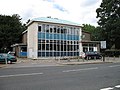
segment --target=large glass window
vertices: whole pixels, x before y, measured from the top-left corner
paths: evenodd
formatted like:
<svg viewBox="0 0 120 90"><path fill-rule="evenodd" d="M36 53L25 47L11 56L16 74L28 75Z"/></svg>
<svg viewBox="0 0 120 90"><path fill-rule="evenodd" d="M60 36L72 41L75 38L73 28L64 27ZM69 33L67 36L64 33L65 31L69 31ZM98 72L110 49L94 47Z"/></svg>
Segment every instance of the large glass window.
<svg viewBox="0 0 120 90"><path fill-rule="evenodd" d="M52 24L42 24L44 25L39 25L38 28L38 32L39 30L38 35L38 56L40 57L61 56L72 56L77 55L75 56L79 55L79 51L78 53L79 47L79 28L72 26L55 25Z"/></svg>

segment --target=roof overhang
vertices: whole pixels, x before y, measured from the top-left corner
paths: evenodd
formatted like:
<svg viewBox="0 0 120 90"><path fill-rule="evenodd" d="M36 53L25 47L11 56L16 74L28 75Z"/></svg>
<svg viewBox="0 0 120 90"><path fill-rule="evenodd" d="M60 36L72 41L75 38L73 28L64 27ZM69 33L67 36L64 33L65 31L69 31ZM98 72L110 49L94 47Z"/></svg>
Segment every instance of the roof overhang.
<svg viewBox="0 0 120 90"><path fill-rule="evenodd" d="M80 24L69 21L65 20L58 19L54 18L50 18L40 17L41 18L36 18L31 20L27 23L27 27L28 26L35 22L46 23L59 24L63 25L67 25L72 26L81 27Z"/></svg>
<svg viewBox="0 0 120 90"><path fill-rule="evenodd" d="M93 41L85 40L80 41L83 43L100 43L100 41Z"/></svg>
<svg viewBox="0 0 120 90"><path fill-rule="evenodd" d="M17 43L12 45L11 46L11 47L22 46L28 46L26 44L22 43Z"/></svg>

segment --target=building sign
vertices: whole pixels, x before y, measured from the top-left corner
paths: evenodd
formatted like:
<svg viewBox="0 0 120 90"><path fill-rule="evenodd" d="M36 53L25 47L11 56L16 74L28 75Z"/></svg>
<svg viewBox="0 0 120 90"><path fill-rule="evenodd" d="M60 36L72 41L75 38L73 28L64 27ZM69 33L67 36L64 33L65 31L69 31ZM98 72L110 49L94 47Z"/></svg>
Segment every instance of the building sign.
<svg viewBox="0 0 120 90"><path fill-rule="evenodd" d="M101 49L106 49L106 41L101 41Z"/></svg>

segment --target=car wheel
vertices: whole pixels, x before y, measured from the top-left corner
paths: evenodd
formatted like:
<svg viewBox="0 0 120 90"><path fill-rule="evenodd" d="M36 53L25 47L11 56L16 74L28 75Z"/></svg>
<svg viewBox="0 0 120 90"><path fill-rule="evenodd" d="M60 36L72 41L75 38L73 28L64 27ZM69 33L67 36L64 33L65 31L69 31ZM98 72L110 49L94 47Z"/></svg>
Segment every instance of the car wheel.
<svg viewBox="0 0 120 90"><path fill-rule="evenodd" d="M13 62L9 61L6 63L10 64Z"/></svg>

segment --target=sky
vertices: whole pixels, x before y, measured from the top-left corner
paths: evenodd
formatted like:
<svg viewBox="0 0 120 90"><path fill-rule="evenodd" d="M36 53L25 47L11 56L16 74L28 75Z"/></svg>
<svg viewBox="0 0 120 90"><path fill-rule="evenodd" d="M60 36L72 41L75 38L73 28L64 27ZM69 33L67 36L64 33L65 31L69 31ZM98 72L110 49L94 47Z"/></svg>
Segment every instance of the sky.
<svg viewBox="0 0 120 90"><path fill-rule="evenodd" d="M25 23L26 23L28 19L31 19L41 17L46 17L51 16L52 18L56 18L71 21L77 23L81 25L84 24L88 24L96 26L98 25L97 23L98 19L96 17L96 9L99 8L100 4L101 4L102 0L0 0L0 14L3 15L8 15L19 14L22 19L22 22Z"/></svg>

